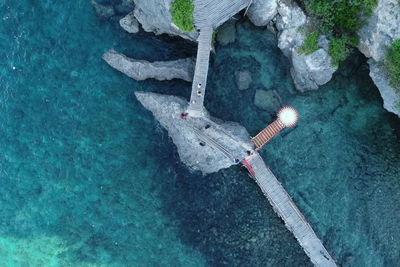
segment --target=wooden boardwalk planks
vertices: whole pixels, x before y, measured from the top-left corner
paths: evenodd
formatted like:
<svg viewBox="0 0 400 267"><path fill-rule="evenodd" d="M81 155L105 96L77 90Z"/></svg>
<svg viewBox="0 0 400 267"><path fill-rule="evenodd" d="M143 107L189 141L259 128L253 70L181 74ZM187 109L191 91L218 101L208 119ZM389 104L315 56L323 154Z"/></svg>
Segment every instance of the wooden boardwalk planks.
<svg viewBox="0 0 400 267"><path fill-rule="evenodd" d="M268 199L275 211L284 221L287 228L292 232L311 260L316 266L336 266L336 264L315 233L310 225L306 220L281 184L266 165L260 155L257 153L246 159L251 166L254 172L254 178L264 194Z"/></svg>
<svg viewBox="0 0 400 267"><path fill-rule="evenodd" d="M195 71L192 86L191 96L190 101L189 112L192 116L195 115L201 115L203 108L207 78L209 63L213 30L210 26L205 28L201 29L200 34L198 40L198 46L196 62Z"/></svg>

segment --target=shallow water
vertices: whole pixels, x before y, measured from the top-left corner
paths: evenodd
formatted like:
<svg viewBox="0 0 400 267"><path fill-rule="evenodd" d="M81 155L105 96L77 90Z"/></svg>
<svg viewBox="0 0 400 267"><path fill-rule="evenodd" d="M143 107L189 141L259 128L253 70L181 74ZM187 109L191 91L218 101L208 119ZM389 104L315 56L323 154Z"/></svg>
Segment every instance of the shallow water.
<svg viewBox="0 0 400 267"><path fill-rule="evenodd" d="M206 177L190 172L180 163L174 146L166 133L146 110L136 100L132 92L141 90L189 96L190 84L181 81L159 82L153 81L135 82L107 66L101 59L102 53L112 47L133 57L154 60L172 59L195 55L195 45L180 40L146 34L129 35L120 29L116 20L102 21L94 13L88 0L66 1L1 0L0 55L1 59L0 92L0 176L2 183L0 190L0 266L203 266L207 265L266 266L310 266L308 259L243 169L234 167ZM329 84L317 91L301 94L295 91L290 78L288 61L278 50L273 36L244 22L238 25L238 40L233 44L217 48L212 60L206 106L212 114L224 119L241 122L253 136L273 119L274 111L262 111L253 105L255 89L274 89L278 91L283 103L295 106L302 116L299 125L274 139L262 152L266 161L285 186L337 261L345 266L395 266L400 258L400 235L399 216L395 208L400 206L399 119L384 110L379 96L368 75L367 65L359 55L354 56ZM254 75L250 90L239 91L232 78L236 69L250 69Z"/></svg>

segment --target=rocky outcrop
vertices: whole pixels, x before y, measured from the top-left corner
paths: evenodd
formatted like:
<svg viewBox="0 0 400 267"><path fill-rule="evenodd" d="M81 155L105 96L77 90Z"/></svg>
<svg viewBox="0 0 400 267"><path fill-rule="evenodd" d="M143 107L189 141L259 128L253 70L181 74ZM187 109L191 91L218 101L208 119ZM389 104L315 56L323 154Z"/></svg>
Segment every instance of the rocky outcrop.
<svg viewBox="0 0 400 267"><path fill-rule="evenodd" d="M385 109L395 114L400 117L400 94L396 92L394 88L390 86L389 81L387 74L382 67L380 67L378 63L372 59L368 59L368 63L370 67L370 76L378 88L383 99Z"/></svg>
<svg viewBox="0 0 400 267"><path fill-rule="evenodd" d="M400 3L396 0L379 0L377 6L374 10L372 15L368 19L366 25L361 28L358 33L360 40L358 48L365 56L371 58L368 62L370 67L370 76L379 90L384 102L384 108L387 110L396 114L400 117L400 95L389 83L389 79L381 63L384 59L387 48L394 40L400 39Z"/></svg>
<svg viewBox="0 0 400 267"><path fill-rule="evenodd" d="M278 13L274 20L278 33L278 46L283 52L292 62L291 74L296 88L301 91L312 90L318 89L320 85L327 83L331 79L333 74L337 69L337 67L333 67L331 58L328 53L328 47L326 39L322 36L319 43L321 48L312 53L307 55L298 53L299 48L303 43L306 37L306 24L308 23L308 19L302 10L294 3L282 0L278 2Z"/></svg>
<svg viewBox="0 0 400 267"><path fill-rule="evenodd" d="M314 52L308 55L298 53L298 49L303 43L306 37L306 31L308 20L307 16L297 4L289 0L255 0L249 9L249 18L255 25L260 26L268 25L272 28L277 30L278 41L278 45L281 50L292 62L291 73L295 86L299 91L316 90L319 86L328 82L337 68L332 66L331 58L328 53L328 44L326 38L321 37L321 48ZM274 27L270 26L274 23Z"/></svg>
<svg viewBox="0 0 400 267"><path fill-rule="evenodd" d="M245 90L249 88L252 81L252 77L250 71L246 70L242 71L236 71L235 74L235 80L239 90Z"/></svg>
<svg viewBox="0 0 400 267"><path fill-rule="evenodd" d="M213 122L211 127L205 131L212 130L213 127L220 127L231 136L235 137L235 140L242 140L244 146L249 143L249 135L245 128L237 123L229 122L222 122L209 116L205 110L205 118L192 118L190 123L179 116L186 111L188 103L185 99L175 96L162 95L153 93L135 92L137 98L145 108L151 111L155 117L166 130L177 148L178 153L182 162L190 168L194 170L198 170L205 174L219 171L220 169L227 168L237 163L229 159L219 150L209 145L205 145L193 129L195 124L208 123ZM218 143L224 143L224 138L228 138L226 141L228 143L233 141L227 135L221 134L218 139Z"/></svg>
<svg viewBox="0 0 400 267"><path fill-rule="evenodd" d="M176 36L180 36L186 39L194 41L197 39L198 35L197 30L190 33L184 32L172 24L172 18L169 10L170 8L170 4L175 0L135 0L135 5L134 14L135 16L142 26L143 29L148 32L153 32L158 35L163 33Z"/></svg>
<svg viewBox="0 0 400 267"><path fill-rule="evenodd" d="M360 42L358 48L366 57L374 58L373 59L378 62L383 60L387 46L395 40L400 39L400 4L398 0L379 0L377 6L374 10L372 15L368 19L366 25L359 30L358 34L360 38Z"/></svg>
<svg viewBox="0 0 400 267"><path fill-rule="evenodd" d="M120 25L123 29L129 33L137 33L139 30L139 24L135 17L133 12L130 13L124 17L119 21Z"/></svg>
<svg viewBox="0 0 400 267"><path fill-rule="evenodd" d="M265 26L274 18L277 13L278 4L278 0L253 0L252 4L249 8L247 13L250 20L254 25L259 26Z"/></svg>
<svg viewBox="0 0 400 267"><path fill-rule="evenodd" d="M173 61L162 61L150 62L143 60L138 60L130 58L111 49L103 55L103 59L112 67L132 78L136 80L144 80L149 78L153 78L158 80L162 80L181 79L186 81L191 82L193 77L195 63L191 58L175 60Z"/></svg>

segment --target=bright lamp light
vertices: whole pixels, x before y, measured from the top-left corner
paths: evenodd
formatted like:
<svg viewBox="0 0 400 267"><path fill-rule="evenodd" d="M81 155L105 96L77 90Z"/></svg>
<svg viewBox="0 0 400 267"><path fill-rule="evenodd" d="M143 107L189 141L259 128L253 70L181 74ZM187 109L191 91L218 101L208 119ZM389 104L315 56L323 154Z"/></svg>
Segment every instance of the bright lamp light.
<svg viewBox="0 0 400 267"><path fill-rule="evenodd" d="M287 127L291 127L295 126L298 121L299 116L297 111L292 107L288 106L286 106L282 108L281 109L278 113L278 117L281 122Z"/></svg>

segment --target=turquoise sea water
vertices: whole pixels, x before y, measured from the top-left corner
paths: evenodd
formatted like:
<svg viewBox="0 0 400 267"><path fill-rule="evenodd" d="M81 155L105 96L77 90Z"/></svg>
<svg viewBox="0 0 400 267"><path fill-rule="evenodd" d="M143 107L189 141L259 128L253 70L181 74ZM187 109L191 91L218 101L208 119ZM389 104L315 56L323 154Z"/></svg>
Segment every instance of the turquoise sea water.
<svg viewBox="0 0 400 267"><path fill-rule="evenodd" d="M310 266L309 260L243 169L234 167L206 177L189 171L180 163L174 146L166 133L146 110L136 100L132 92L139 90L189 96L190 84L181 81L159 82L153 81L135 82L107 66L100 57L108 48L114 48L132 57L154 60L172 59L195 55L196 45L181 40L149 34L128 35L119 28L116 18L108 21L100 20L95 14L88 0L64 1L0 0L0 182L0 266ZM400 120L383 109L380 97L368 76L368 70L363 58L358 55L352 57L330 83L318 91L301 94L295 91L290 78L288 61L278 50L273 36L242 21L238 26L238 40L225 48L217 46L211 64L206 106L211 113L223 119L241 122L253 136L273 119L273 112L262 111L253 105L255 89L276 89L285 103L295 106L301 114L301 121L296 128L286 131L270 143L262 153L266 161L285 186L337 261L344 266L397 266L400 258L400 216L397 210L400 205ZM254 80L249 90L238 91L232 76L236 69L251 69Z"/></svg>

